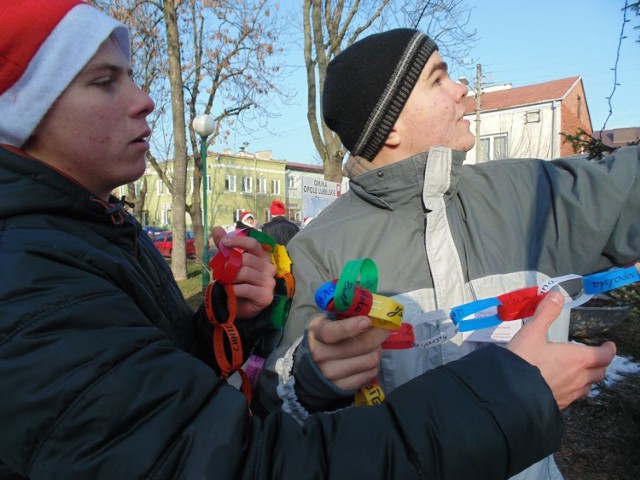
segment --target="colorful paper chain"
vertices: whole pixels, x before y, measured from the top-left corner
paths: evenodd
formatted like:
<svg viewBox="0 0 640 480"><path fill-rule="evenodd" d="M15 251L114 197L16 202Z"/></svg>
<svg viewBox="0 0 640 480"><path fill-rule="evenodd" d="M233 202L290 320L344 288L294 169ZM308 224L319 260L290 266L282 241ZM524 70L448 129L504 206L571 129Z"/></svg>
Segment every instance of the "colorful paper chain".
<svg viewBox="0 0 640 480"><path fill-rule="evenodd" d="M414 326L422 323L448 319L452 320L453 324L438 335L424 340L413 340L413 347L422 348L429 348L443 343L449 340L459 332L465 332L494 327L503 322L515 320L521 320L532 316L539 303L551 289L566 281L581 280L582 288L578 296L565 303L564 308L569 309L582 305L591 299L594 295L607 292L640 281L640 262L634 265L615 268L607 271L584 276L571 274L550 279L538 286L529 287L504 294L496 297L478 300L450 309L443 309L425 313L419 316L414 322ZM403 343L407 344L407 339L403 339ZM389 341L393 342L390 336Z"/></svg>
<svg viewBox="0 0 640 480"><path fill-rule="evenodd" d="M582 280L582 289L577 298L565 303L564 308L571 308L584 304L596 294L603 293L640 281L640 263L586 276L571 274L550 279L541 285L524 288L495 297L477 300L457 307L426 312L418 316L413 325L401 322L404 308L390 298L375 294L378 282L377 267L372 260L366 258L348 261L339 278L324 284L315 292L315 303L322 309L335 314L338 319L358 315L370 315L373 325L391 330L389 338L381 345L385 349L430 348L450 340L458 333L494 327L504 322L524 319L532 316L538 305L551 289L566 281ZM451 319L452 324L436 336L422 340L415 339L413 327L425 323L437 323ZM356 398L356 404L370 405L381 402L385 396L377 382L362 388Z"/></svg>
<svg viewBox="0 0 640 480"><path fill-rule="evenodd" d="M210 323L214 326L213 346L216 359L221 368L222 378L227 378L235 372L240 375L242 382L242 389L250 404L251 398L251 389L255 387L258 378L265 363L265 358L254 353L248 359L245 367L246 372L241 369L243 354L240 336L234 324L236 308L236 298L231 285L236 278L242 265L242 249L226 247L220 243L218 253L211 259L209 266L212 270L212 282L207 288L205 296L205 310ZM275 330L282 331L286 322L295 288L295 284L291 271L291 261L284 246L276 243L272 237L258 230L247 228L228 233L229 236L246 236L256 239L264 249L271 253L271 260L276 268L274 300L271 306L270 323ZM217 282L224 285L227 301L228 319L217 320L211 302L213 285ZM225 339L231 348L232 360L227 359L225 351Z"/></svg>
<svg viewBox="0 0 640 480"><path fill-rule="evenodd" d="M378 272L377 267L373 261L367 258L348 261L337 280L323 284L316 292L315 299L317 305L327 311L335 313L338 319L361 315L369 315L373 325L382 328L393 330L400 328L404 311L404 307L390 298L375 294L378 282ZM356 393L354 401L356 406L381 404L385 398L385 393L375 377L369 384L364 386Z"/></svg>

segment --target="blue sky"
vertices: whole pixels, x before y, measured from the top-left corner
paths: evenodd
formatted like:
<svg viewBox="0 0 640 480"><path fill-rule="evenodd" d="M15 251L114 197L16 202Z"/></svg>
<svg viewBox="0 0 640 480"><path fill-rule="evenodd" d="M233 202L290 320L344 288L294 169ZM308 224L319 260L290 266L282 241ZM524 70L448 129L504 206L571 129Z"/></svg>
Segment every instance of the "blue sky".
<svg viewBox="0 0 640 480"><path fill-rule="evenodd" d="M476 63L482 64L484 84L510 83L515 87L575 76L582 76L594 131L602 128L610 110L607 97L611 96L614 85L614 68L622 24L624 0L540 0L536 1L490 0L471 0L466 3L473 8L469 27L478 31L478 43L469 54L474 63L467 69L450 71L451 77L455 79L464 74L470 80L475 77ZM272 150L273 158L305 163L320 164L311 139L306 119L306 90L301 36L299 32L287 57L287 64L294 67L289 87L297 93L291 105L282 107L280 118L272 120L269 125L270 132L256 132L252 138L231 138L229 146L237 150L244 140L249 142L248 151ZM640 29L632 29L640 24L640 19L629 12L627 24L618 62L618 84L611 100L612 115L607 121L606 128L640 127L640 43L636 42L640 35ZM289 0L293 9L300 9L300 0Z"/></svg>

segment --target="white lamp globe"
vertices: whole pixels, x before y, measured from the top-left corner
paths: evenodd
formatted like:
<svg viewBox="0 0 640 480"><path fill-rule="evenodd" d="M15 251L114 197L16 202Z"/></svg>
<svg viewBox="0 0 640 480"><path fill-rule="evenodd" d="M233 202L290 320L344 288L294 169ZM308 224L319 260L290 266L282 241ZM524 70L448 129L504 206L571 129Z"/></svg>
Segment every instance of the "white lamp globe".
<svg viewBox="0 0 640 480"><path fill-rule="evenodd" d="M206 114L202 114L195 117L192 123L193 128L196 133L202 137L206 137L210 135L214 132L215 128L215 123L212 117Z"/></svg>

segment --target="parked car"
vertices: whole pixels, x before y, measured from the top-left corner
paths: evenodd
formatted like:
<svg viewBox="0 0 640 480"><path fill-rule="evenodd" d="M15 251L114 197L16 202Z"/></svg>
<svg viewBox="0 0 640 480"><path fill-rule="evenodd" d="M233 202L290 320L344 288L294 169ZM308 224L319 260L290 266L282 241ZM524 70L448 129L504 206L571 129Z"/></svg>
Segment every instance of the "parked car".
<svg viewBox="0 0 640 480"><path fill-rule="evenodd" d="M167 231L161 231L153 238L153 242L163 256L170 257L172 252L173 244L172 240L173 232ZM194 234L190 231L186 231L186 253L188 257L195 256L196 251Z"/></svg>
<svg viewBox="0 0 640 480"><path fill-rule="evenodd" d="M166 230L162 228L157 226L142 226L142 230L145 231L152 240L160 233L165 231Z"/></svg>

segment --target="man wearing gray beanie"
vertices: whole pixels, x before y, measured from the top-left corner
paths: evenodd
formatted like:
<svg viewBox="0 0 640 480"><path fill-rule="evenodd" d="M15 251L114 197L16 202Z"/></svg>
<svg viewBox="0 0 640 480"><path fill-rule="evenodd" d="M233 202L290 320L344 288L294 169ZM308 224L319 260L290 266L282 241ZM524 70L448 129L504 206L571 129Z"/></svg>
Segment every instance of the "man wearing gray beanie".
<svg viewBox="0 0 640 480"><path fill-rule="evenodd" d="M640 157L638 147L620 149L600 163L577 158L548 161L526 159L494 161L480 165L462 165L475 140L464 117L467 88L449 79L446 65L432 39L416 29L396 29L366 37L344 50L328 64L321 105L325 122L351 153L343 169L350 180L350 190L327 207L287 245L297 286L281 345L270 360L271 365L302 335L302 341L293 354L296 400L283 395L285 411L296 401L308 411L335 410L351 404L358 389L376 377L387 393L419 374L460 357L482 345L507 342L523 324L523 319L464 334L457 332L442 343L426 341L449 333L452 319L435 313L482 299L490 299L515 290L532 287L569 274L584 275L628 264L639 259L638 211L640 207ZM347 261L368 257L378 266L377 293L391 298L404 306L403 322L412 325L414 337L412 349L390 350L383 343L389 333L365 326L355 334L347 326L351 318L332 323L313 299L319 286L339 277ZM563 478L551 456L516 475L518 479L559 479ZM548 340L562 342L568 339L569 309L565 309L549 330ZM263 401L267 410L281 403L273 391L276 373L268 372L261 379ZM579 295L580 286L561 284L563 295Z"/></svg>
<svg viewBox="0 0 640 480"><path fill-rule="evenodd" d="M437 46L429 37L411 29L400 29L369 36L359 42L356 48L348 48L333 60L328 66L322 97L322 109L325 122L330 129L338 134L343 144L353 155L362 157L370 161L374 159L384 144L416 84L425 65L433 53L437 51ZM356 74L367 71L375 64L375 74ZM397 63L391 60L398 58Z"/></svg>

